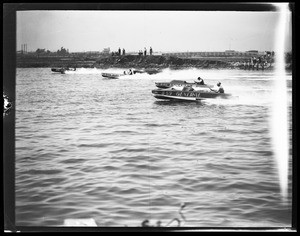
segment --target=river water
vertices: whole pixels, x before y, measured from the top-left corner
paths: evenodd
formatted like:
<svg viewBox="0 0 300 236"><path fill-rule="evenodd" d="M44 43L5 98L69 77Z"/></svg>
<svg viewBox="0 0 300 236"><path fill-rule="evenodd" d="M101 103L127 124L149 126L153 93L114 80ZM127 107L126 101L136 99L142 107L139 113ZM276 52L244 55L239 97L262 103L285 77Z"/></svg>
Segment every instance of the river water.
<svg viewBox="0 0 300 236"><path fill-rule="evenodd" d="M106 79L101 76L101 72L122 72L121 68L105 70L80 68L76 71L65 74L56 74L51 72L50 68L18 68L16 82L16 226L63 226L65 219L84 218L93 218L99 227L140 226L143 220L148 219L154 222L160 220L163 226L175 217L181 220L181 225L188 227L291 227L291 204L292 158L289 159L288 197L282 199L272 144L271 127L272 86L276 77L273 71L215 70L188 69L184 70L165 70L161 73L153 75L138 74L115 80ZM207 84L215 84L221 81L225 91L234 95L229 99L218 99L201 102L168 102L155 99L150 91L156 87L154 83L178 79L194 81L198 76L202 76ZM292 76L287 72L289 124L291 137ZM178 212L181 203L187 203L183 211L186 220L184 223Z"/></svg>

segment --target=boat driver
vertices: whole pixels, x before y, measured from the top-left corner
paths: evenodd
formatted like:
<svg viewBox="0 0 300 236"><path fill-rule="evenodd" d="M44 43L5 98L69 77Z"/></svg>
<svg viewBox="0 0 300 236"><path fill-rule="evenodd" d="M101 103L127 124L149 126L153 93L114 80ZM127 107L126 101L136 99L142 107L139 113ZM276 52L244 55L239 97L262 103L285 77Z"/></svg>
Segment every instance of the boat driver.
<svg viewBox="0 0 300 236"><path fill-rule="evenodd" d="M197 81L195 81L195 83L200 85L204 85L204 81L200 76L199 78L198 76Z"/></svg>

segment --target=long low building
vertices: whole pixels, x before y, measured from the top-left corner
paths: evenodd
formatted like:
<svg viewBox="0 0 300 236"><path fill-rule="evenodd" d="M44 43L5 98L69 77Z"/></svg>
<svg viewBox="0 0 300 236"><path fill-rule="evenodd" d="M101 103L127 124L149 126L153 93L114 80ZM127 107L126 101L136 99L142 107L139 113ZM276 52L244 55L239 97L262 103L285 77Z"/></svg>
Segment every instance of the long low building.
<svg viewBox="0 0 300 236"><path fill-rule="evenodd" d="M168 56L173 56L186 58L209 57L246 57L259 56L266 55L268 52L265 51L261 52L254 50L243 52L236 51L232 50L225 50L227 51L222 51L208 52L210 51L202 52L184 52L168 53L164 53L161 55Z"/></svg>

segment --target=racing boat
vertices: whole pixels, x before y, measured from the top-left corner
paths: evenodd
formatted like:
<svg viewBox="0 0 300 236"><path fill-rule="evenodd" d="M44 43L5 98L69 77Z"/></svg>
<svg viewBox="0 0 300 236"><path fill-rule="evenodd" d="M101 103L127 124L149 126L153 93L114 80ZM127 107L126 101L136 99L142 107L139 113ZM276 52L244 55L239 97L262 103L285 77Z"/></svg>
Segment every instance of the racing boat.
<svg viewBox="0 0 300 236"><path fill-rule="evenodd" d="M189 86L203 88L211 88L214 86L212 85L206 84L202 85L195 83L190 83L183 80L173 80L169 82L155 82L155 85L159 88L169 88L173 86L182 87Z"/></svg>
<svg viewBox="0 0 300 236"><path fill-rule="evenodd" d="M146 68L148 69L143 69L139 70L135 69L131 69L132 74L137 74L137 73L141 74L145 73L150 75L159 73L160 72L162 71L160 69L150 68ZM129 70L128 72L125 72L123 73L130 74Z"/></svg>
<svg viewBox="0 0 300 236"><path fill-rule="evenodd" d="M187 86L180 90L172 88L162 89L160 88L152 90L153 96L158 99L177 100L182 100L195 101L208 99L217 98L227 98L232 95L226 93L222 93L216 92L212 89L208 90L196 90L191 87L193 86Z"/></svg>
<svg viewBox="0 0 300 236"><path fill-rule="evenodd" d="M53 72L57 72L63 74L65 74L66 71L76 71L76 68L51 68L52 73Z"/></svg>
<svg viewBox="0 0 300 236"><path fill-rule="evenodd" d="M123 76L123 74L109 73L101 73L102 76L106 78L113 79L119 79L120 76Z"/></svg>
<svg viewBox="0 0 300 236"><path fill-rule="evenodd" d="M132 69L127 70L129 71L124 71L123 74L117 73L101 73L102 76L106 78L113 79L119 79L120 76L128 75L132 75L138 73L143 73L143 72Z"/></svg>
<svg viewBox="0 0 300 236"><path fill-rule="evenodd" d="M53 72L57 72L63 74L65 73L66 69L64 68L51 68L52 73Z"/></svg>
<svg viewBox="0 0 300 236"><path fill-rule="evenodd" d="M145 69L141 70L133 69L134 68L127 70L122 73L124 74L116 73L101 73L103 77L111 79L119 79L120 76L128 75L143 74L155 74L160 72L160 70L156 69Z"/></svg>

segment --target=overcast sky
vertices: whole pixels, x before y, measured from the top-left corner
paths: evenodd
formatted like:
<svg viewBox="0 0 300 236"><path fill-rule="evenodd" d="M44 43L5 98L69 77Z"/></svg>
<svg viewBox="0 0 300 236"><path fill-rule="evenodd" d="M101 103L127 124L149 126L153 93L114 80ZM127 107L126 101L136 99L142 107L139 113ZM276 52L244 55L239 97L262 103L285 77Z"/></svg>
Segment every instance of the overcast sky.
<svg viewBox="0 0 300 236"><path fill-rule="evenodd" d="M275 33L280 13L275 12L197 11L55 11L17 11L17 50L21 50L21 44L27 44L27 51L34 51L38 48L44 48L51 51L56 51L62 47L67 48L70 52L89 51L101 51L108 46L112 51L116 51L119 47L124 48L128 51L137 51L152 46L153 50L165 52L172 51L214 51L235 50L239 51L256 50L262 51L269 50L274 50ZM291 28L290 25L285 33L287 36L287 51L291 50Z"/></svg>

